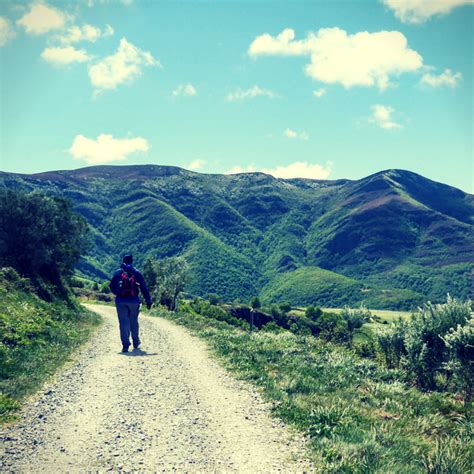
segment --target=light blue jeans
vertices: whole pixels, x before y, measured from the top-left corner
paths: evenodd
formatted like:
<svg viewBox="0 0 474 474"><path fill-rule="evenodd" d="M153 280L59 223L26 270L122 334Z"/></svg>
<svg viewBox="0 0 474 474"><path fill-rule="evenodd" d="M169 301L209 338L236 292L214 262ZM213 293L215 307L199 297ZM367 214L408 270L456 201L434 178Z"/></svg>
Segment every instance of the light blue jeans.
<svg viewBox="0 0 474 474"><path fill-rule="evenodd" d="M133 344L136 348L140 344L139 333L139 327L138 318L140 307L140 303L116 302L116 305L120 329L120 335L123 347L127 349L130 345L130 333L132 337Z"/></svg>

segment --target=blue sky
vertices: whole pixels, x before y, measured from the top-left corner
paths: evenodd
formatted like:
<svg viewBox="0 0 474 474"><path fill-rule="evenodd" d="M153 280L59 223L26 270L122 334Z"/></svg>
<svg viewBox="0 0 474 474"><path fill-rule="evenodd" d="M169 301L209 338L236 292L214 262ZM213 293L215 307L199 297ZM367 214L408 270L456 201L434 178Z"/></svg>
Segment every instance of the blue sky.
<svg viewBox="0 0 474 474"><path fill-rule="evenodd" d="M279 177L346 178L357 179L387 168L404 168L474 193L472 98L473 91L472 58L474 8L471 0L289 1L185 1L93 0L81 2L0 2L1 123L0 170L29 173L99 164L171 164L202 172L264 171Z"/></svg>

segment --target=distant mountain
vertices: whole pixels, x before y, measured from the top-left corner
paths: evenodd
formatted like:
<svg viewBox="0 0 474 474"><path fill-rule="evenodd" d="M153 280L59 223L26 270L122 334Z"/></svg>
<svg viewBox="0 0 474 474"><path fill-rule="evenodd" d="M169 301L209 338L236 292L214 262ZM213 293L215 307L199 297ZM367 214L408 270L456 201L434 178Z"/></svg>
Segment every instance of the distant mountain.
<svg viewBox="0 0 474 474"><path fill-rule="evenodd" d="M79 272L96 279L108 278L124 252L133 252L141 264L147 256L163 257L183 254L188 260L193 271L188 291L198 295L216 293L227 299L247 300L258 292L268 301L290 300L293 304L339 305L363 302L373 307L408 308L427 300L442 301L448 293L463 298L474 297L474 196L407 171L389 169L360 180L340 180L278 179L262 173L227 175L201 174L170 166L143 165L139 166L98 166L69 171L58 171L28 175L0 172L0 186L65 195L92 226L94 244L91 253L79 265Z"/></svg>

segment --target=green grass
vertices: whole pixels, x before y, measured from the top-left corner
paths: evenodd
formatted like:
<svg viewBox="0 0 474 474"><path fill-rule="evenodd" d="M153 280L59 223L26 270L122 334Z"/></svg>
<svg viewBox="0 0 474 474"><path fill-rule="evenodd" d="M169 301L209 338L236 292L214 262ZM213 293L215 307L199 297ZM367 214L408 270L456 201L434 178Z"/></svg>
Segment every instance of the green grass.
<svg viewBox="0 0 474 474"><path fill-rule="evenodd" d="M38 298L29 287L26 280L8 281L1 279L0 284L0 298L2 302L0 310L0 422L12 420L24 397L36 391L57 368L67 360L72 350L88 338L91 332L100 322L100 316L86 310L73 300L67 301L58 300L48 303Z"/></svg>
<svg viewBox="0 0 474 474"><path fill-rule="evenodd" d="M193 313L162 314L174 321L187 327L207 341L216 354L235 375L256 385L266 399L272 402L274 414L308 437L311 450L310 454L319 472L369 473L374 472L440 472L461 473L468 472L474 461L472 407L465 406L453 396L445 393L424 393L406 384L402 371L384 369L373 360L361 358L343 346L331 344L314 337L297 335L281 329L270 331L260 330L251 335L231 323L200 315Z"/></svg>
<svg viewBox="0 0 474 474"><path fill-rule="evenodd" d="M277 302L290 301L300 305L316 305L320 306L330 302L334 302L338 305L348 304L358 300L363 286L360 282L343 276L330 271L315 267L304 267L291 272L284 273L279 275L275 278L262 290L261 295L262 301L267 302Z"/></svg>

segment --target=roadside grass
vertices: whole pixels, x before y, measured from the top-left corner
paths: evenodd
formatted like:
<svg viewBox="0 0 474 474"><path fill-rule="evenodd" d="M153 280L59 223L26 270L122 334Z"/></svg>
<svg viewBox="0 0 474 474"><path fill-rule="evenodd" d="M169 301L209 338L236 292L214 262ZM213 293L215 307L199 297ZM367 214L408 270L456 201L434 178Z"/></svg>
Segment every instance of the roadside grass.
<svg viewBox="0 0 474 474"><path fill-rule="evenodd" d="M53 374L59 366L67 360L72 350L86 340L101 320L99 316L83 308L74 300L67 301L59 300L48 303L37 297L29 287L26 280L9 281L0 278L0 298L2 302L0 312L0 424L15 419L15 412L20 406L23 399L41 386L47 378Z"/></svg>
<svg viewBox="0 0 474 474"><path fill-rule="evenodd" d="M326 342L319 338L294 334L280 328L258 331L250 335L242 329L243 325L198 314L187 305L186 312L174 313L159 311L154 312L188 328L208 342L216 354L235 375L256 385L266 399L272 402L275 415L301 431L309 439L310 455L318 471L325 472L369 473L373 472L436 473L468 473L474 463L472 406L466 406L451 394L434 392L424 393L409 385L401 371L385 369L372 360L362 358L343 346Z"/></svg>

